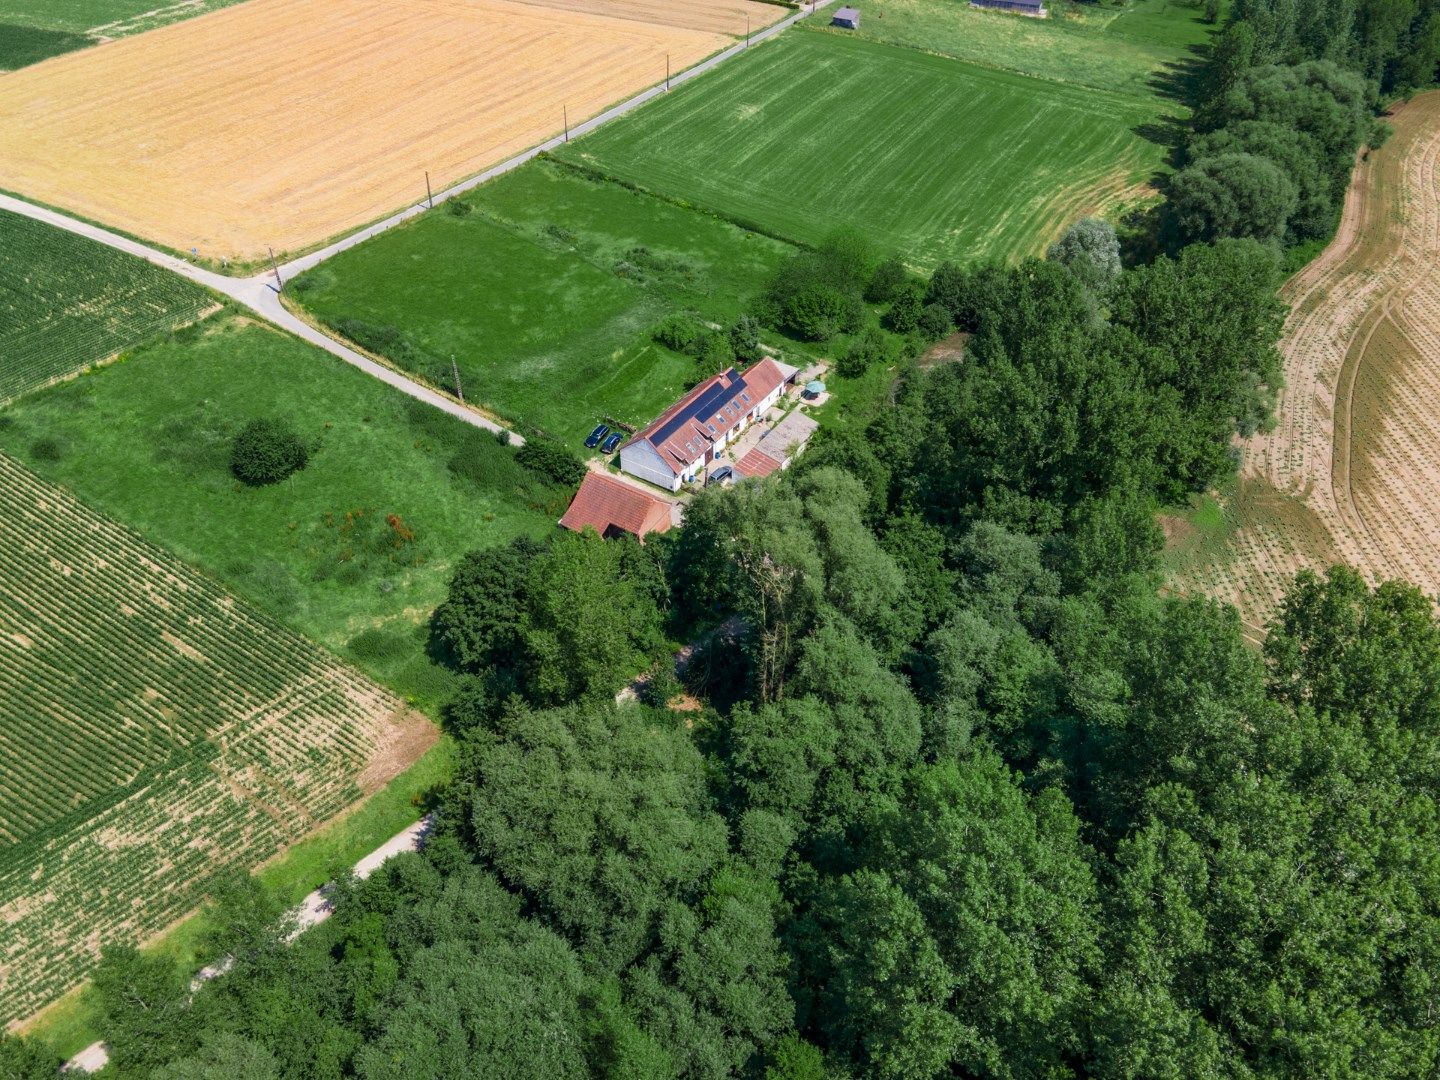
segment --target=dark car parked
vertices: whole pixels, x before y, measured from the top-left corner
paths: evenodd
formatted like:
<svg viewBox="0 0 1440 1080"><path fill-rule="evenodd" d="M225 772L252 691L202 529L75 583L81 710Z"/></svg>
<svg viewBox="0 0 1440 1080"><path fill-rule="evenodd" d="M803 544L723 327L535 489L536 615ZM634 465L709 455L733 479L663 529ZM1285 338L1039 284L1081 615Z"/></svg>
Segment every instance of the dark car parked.
<svg viewBox="0 0 1440 1080"><path fill-rule="evenodd" d="M597 446L610 430L607 424L602 423L597 426L586 439L584 443L585 447L593 449Z"/></svg>
<svg viewBox="0 0 1440 1080"><path fill-rule="evenodd" d="M623 433L619 431L614 431L606 438L601 450L602 454L607 455L613 454L619 445L623 438Z"/></svg>

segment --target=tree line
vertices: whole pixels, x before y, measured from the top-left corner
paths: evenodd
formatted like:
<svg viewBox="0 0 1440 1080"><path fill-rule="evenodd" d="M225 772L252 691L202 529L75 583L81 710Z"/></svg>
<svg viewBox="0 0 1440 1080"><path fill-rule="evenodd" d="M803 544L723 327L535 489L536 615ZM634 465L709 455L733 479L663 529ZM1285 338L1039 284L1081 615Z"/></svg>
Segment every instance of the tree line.
<svg viewBox="0 0 1440 1080"><path fill-rule="evenodd" d="M1433 85L1440 70L1440 4L1433 0L1235 0L1199 82L1193 130L1183 150L1183 167L1170 182L1161 238L1170 247L1231 237L1251 237L1292 246L1320 242L1333 233L1357 150L1383 142L1389 127L1373 119L1377 104Z"/></svg>

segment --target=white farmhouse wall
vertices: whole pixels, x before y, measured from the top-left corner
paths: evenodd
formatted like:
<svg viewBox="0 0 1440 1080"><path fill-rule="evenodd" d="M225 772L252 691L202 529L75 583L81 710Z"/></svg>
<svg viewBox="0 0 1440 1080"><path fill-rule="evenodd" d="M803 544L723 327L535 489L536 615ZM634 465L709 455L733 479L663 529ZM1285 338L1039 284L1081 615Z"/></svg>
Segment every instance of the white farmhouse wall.
<svg viewBox="0 0 1440 1080"><path fill-rule="evenodd" d="M620 452L622 470L636 477L674 492L679 490L681 479L665 463L658 452L648 441L638 440L624 446Z"/></svg>

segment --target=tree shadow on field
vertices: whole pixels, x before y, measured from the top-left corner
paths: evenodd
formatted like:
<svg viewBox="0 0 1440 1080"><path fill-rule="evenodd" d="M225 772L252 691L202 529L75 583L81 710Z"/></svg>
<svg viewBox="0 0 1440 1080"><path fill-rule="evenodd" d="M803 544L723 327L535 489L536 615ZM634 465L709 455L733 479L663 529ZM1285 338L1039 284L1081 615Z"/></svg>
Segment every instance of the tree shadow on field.
<svg viewBox="0 0 1440 1080"><path fill-rule="evenodd" d="M1188 113L1198 102L1201 81L1213 48L1207 44L1190 47L1186 56L1159 68L1150 76L1149 85L1158 96L1187 110L1187 114L1162 116L1152 121L1137 125L1132 131L1141 138L1166 148L1169 152L1167 161L1173 168L1180 165L1180 152L1191 129L1191 119Z"/></svg>

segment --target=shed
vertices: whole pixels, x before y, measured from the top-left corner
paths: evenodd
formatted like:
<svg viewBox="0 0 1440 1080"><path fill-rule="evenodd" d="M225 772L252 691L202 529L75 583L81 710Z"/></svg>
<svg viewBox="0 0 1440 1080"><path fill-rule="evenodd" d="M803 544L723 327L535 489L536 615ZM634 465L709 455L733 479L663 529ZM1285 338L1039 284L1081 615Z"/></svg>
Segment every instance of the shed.
<svg viewBox="0 0 1440 1080"><path fill-rule="evenodd" d="M970 0L972 7L1002 10L1037 17L1044 17L1047 13L1042 0Z"/></svg>
<svg viewBox="0 0 1440 1080"><path fill-rule="evenodd" d="M669 503L640 489L632 484L604 474L591 471L587 473L571 505L559 522L562 527L578 532L590 527L605 538L612 538L622 531L643 539L648 533L668 531L672 523Z"/></svg>
<svg viewBox="0 0 1440 1080"><path fill-rule="evenodd" d="M860 22L860 11L853 7L843 7L836 12L832 19L831 25L853 30L858 29Z"/></svg>

